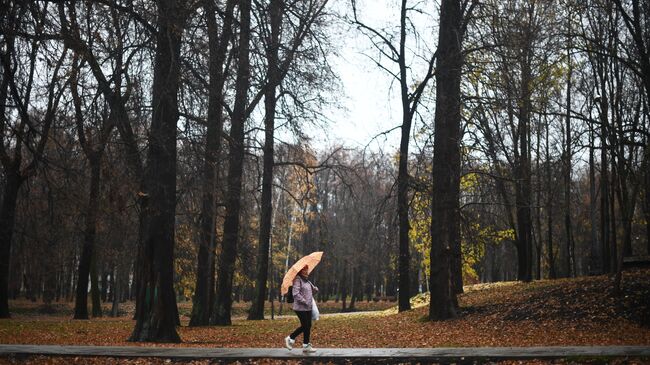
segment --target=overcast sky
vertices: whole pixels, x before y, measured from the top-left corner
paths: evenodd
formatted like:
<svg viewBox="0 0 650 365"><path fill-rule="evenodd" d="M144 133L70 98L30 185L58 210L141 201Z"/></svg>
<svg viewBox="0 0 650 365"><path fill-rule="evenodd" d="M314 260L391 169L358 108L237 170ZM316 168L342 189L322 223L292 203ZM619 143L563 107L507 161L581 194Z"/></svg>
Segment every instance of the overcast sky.
<svg viewBox="0 0 650 365"><path fill-rule="evenodd" d="M399 85L394 82L391 89L392 77L377 67L369 57L377 54L366 36L348 26L348 31L343 30L343 34L334 38L338 54L329 60L340 80L342 93L339 102L342 108L325 112L331 123L324 130L311 132L316 148L320 149L329 145L344 144L351 147L368 147L374 150L380 148L387 152L398 148L401 130L397 129L390 133L374 139L377 135L401 124L401 106L399 98ZM375 27L385 27L398 24L399 8L395 0L358 0L359 15L363 21ZM344 13L351 17L350 0L332 0L331 9L340 13ZM427 25L420 27L428 36L432 34L431 17L424 16L427 20L423 22L423 18L413 19L419 26L428 21ZM436 9L425 9L431 13Z"/></svg>

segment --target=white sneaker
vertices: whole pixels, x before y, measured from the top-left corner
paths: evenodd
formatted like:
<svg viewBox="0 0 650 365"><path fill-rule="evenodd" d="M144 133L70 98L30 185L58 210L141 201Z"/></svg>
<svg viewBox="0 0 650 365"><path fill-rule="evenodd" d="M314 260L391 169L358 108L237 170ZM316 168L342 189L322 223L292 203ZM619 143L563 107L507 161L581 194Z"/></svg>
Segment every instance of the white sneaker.
<svg viewBox="0 0 650 365"><path fill-rule="evenodd" d="M306 353L312 353L316 352L316 351L309 342L308 344L303 344L303 352Z"/></svg>
<svg viewBox="0 0 650 365"><path fill-rule="evenodd" d="M285 347L290 350L292 350L293 346L292 346L295 342L295 340L291 339L290 336L287 336L285 339Z"/></svg>

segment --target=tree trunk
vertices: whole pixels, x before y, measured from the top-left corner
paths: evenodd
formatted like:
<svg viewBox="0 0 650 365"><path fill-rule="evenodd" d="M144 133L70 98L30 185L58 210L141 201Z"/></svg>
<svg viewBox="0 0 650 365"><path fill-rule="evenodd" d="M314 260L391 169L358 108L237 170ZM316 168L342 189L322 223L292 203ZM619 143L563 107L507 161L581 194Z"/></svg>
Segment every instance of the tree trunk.
<svg viewBox="0 0 650 365"><path fill-rule="evenodd" d="M537 183L537 187L535 197L535 224L534 228L535 250L536 255L535 258L535 274L534 279L538 280L542 280L542 258L543 244L544 240L542 236L543 232L542 227L542 180L542 173L540 165L541 151L541 144L542 128L540 123L537 130L538 137L536 141L535 175L538 176Z"/></svg>
<svg viewBox="0 0 650 365"><path fill-rule="evenodd" d="M10 314L8 304L9 295L8 294L8 284L11 246L15 220L16 204L20 187L25 180L19 173L17 169L5 169L5 178L6 178L0 214L0 318L9 318Z"/></svg>
<svg viewBox="0 0 650 365"><path fill-rule="evenodd" d="M104 270L102 270L101 281L100 286L101 284L101 299L102 303L107 301L108 293L108 284L109 286L108 279L108 273Z"/></svg>
<svg viewBox="0 0 650 365"><path fill-rule="evenodd" d="M409 185L408 162L408 154L412 117L410 103L408 95L408 85L405 55L406 29L406 0L402 0L400 19L401 23L400 32L400 48L399 57L401 98L402 104L402 120L397 183L397 202L399 234L399 253L398 264L399 284L398 307L400 312L411 309L410 302L410 255L409 232L410 228L408 212L409 208L408 189Z"/></svg>
<svg viewBox="0 0 650 365"><path fill-rule="evenodd" d="M144 226L148 228L142 243L142 260L139 264L142 268L138 296L139 304L136 314L136 324L129 341L181 342L175 327L178 320L178 315L173 287L173 255L175 235L176 183L176 143L178 112L178 97L180 66L180 49L183 26L182 5L173 0L158 0L158 31L156 35L156 53L154 63L153 91L152 100L153 109L149 145L147 168L144 181L146 189L143 193L147 201L146 221Z"/></svg>
<svg viewBox="0 0 650 365"><path fill-rule="evenodd" d="M601 169L600 184L601 188L600 211L600 216L602 257L602 266L603 272L611 272L612 269L610 259L611 255L610 248L610 234L609 195L609 169L607 140L609 131L607 114L608 106L605 94L602 94L600 102L601 144Z"/></svg>
<svg viewBox="0 0 650 365"><path fill-rule="evenodd" d="M92 317L102 317L101 300L101 295L99 287L99 279L97 271L97 253L95 250L92 255L90 270L91 293L92 311Z"/></svg>
<svg viewBox="0 0 650 365"><path fill-rule="evenodd" d="M352 266L350 270L351 274L350 283L351 283L350 296L350 302L347 309L347 312L351 312L355 311L355 304L357 299L357 295L358 287L357 288L358 273L357 269L353 267Z"/></svg>
<svg viewBox="0 0 650 365"><path fill-rule="evenodd" d="M646 166L645 173L645 191L644 193L646 209L645 208L646 231L646 251L647 255L650 255L650 171ZM648 154L647 150L645 154Z"/></svg>
<svg viewBox="0 0 650 365"><path fill-rule="evenodd" d="M281 77L278 63L279 41L282 18L282 0L270 0L269 9L271 32L271 37L267 52L268 66L267 77L269 86L265 94L265 142L264 146L262 191L261 202L261 217L258 244L257 267L257 274L253 302L248 316L248 320L259 320L264 319L264 302L266 297L269 261L269 252L272 224L272 190L274 158L274 127L276 104L276 87L279 83Z"/></svg>
<svg viewBox="0 0 650 365"><path fill-rule="evenodd" d="M601 247L598 241L596 212L597 208L596 195L595 170L595 159L594 146L595 140L593 136L593 130L590 126L589 137L589 185L590 207L589 205L590 213L590 234L591 239L590 246L590 266L589 275L598 275L602 273L602 256Z"/></svg>
<svg viewBox="0 0 650 365"><path fill-rule="evenodd" d="M429 319L434 320L442 320L455 317L454 298L457 292L452 281L451 270L455 265L451 262L456 259L456 248L460 246L460 210L459 205L460 183L460 167L461 113L460 86L462 62L462 40L463 36L461 27L462 17L460 0L443 0L441 3L436 81L436 98L434 152L432 173L433 191L432 196L438 197L432 200L430 267L430 296Z"/></svg>
<svg viewBox="0 0 650 365"><path fill-rule="evenodd" d="M551 166L549 130L549 123L547 122L545 126L545 144L546 166L546 171L547 199L546 203L547 217L547 249L549 272L549 279L556 279L557 277L556 265L553 244L553 196L552 191L553 187Z"/></svg>
<svg viewBox="0 0 650 365"><path fill-rule="evenodd" d="M246 120L246 108L250 74L249 53L251 6L251 0L239 0L240 22L241 27L238 54L238 63L235 90L235 104L233 110L230 135L231 139L229 153L228 188L226 203L226 215L224 223L222 247L218 263L216 298L211 324L222 325L231 325L232 285L239 238L241 195L243 168L245 147L244 125Z"/></svg>
<svg viewBox="0 0 650 365"><path fill-rule="evenodd" d="M564 266L563 271L569 276L575 277L575 257L571 215L571 192L572 152L571 145L572 141L571 132L571 107L572 75L571 50L571 13L569 9L569 15L567 19L569 35L567 45L568 71L567 82L565 132L563 158L564 198L564 215L565 237L565 261L561 264Z"/></svg>
<svg viewBox="0 0 650 365"><path fill-rule="evenodd" d="M531 183L530 146L529 140L530 114L532 110L530 85L531 81L530 66L527 59L522 62L521 97L521 106L519 112L519 141L520 157L515 170L516 185L516 198L517 232L518 280L527 282L532 280L532 230L531 207L531 198L532 194Z"/></svg>
<svg viewBox="0 0 650 365"><path fill-rule="evenodd" d="M615 190L615 186L611 186L609 190L610 190L609 205L608 209L610 209L610 225L611 223L610 232L611 236L610 241L610 269L612 274L616 273L618 269L617 264L618 255L617 230L616 207ZM612 161L611 180L613 183L618 179L617 172Z"/></svg>
<svg viewBox="0 0 650 365"><path fill-rule="evenodd" d="M193 299L192 314L189 325L194 326L208 325L214 298L214 271L216 206L214 193L218 180L218 155L221 148L221 136L223 128L223 119L222 114L224 98L223 93L223 87L225 82L223 69L227 54L227 46L232 34L232 24L235 1L230 0L226 3L225 16L221 37L218 37L218 28L216 20L216 11L213 0L204 0L208 26L210 55L210 81L206 146L203 176L202 209L200 217L200 237L197 270L196 290Z"/></svg>
<svg viewBox="0 0 650 365"><path fill-rule="evenodd" d="M101 157L97 154L88 157L91 173L90 184L90 188L86 213L84 239L80 259L79 259L76 291L74 319L89 319L87 305L89 276L91 273L91 262L94 256L94 249L99 202L101 171ZM96 307L93 303L93 317L96 313Z"/></svg>
<svg viewBox="0 0 650 365"><path fill-rule="evenodd" d="M344 269L343 267L341 278L339 279L340 287L340 293L342 305L341 312L347 312L347 299L348 285L346 271L347 273L346 266L348 266L344 264ZM339 291L336 292L339 293Z"/></svg>
<svg viewBox="0 0 650 365"><path fill-rule="evenodd" d="M114 265L114 267L111 276L113 279L113 284L111 288L112 301L111 312L110 317L119 317L119 304L121 299L122 283L121 276L123 276L122 271L123 264Z"/></svg>

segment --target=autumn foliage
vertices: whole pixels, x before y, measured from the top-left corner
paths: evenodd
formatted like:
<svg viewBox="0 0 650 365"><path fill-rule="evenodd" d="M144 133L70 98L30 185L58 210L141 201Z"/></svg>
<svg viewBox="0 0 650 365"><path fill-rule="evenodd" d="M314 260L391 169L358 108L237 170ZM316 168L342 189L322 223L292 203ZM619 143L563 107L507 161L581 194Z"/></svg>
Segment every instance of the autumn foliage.
<svg viewBox="0 0 650 365"><path fill-rule="evenodd" d="M380 311L325 315L315 325L312 342L319 347L437 347L460 346L554 346L577 345L650 345L650 307L647 299L650 295L650 269L624 273L621 297L612 295L612 280L605 276L526 283L514 282L475 285L466 287L466 293L460 295L461 314L459 318L440 322L426 321L427 304L425 295L413 301L413 310L399 314L394 308ZM72 321L69 315L46 315L24 312L11 319L0 320L0 344L136 345L125 341L133 326L131 316L95 319L88 321ZM187 327L188 316L183 316L182 326L178 328L183 344L156 344L156 346L209 347L280 347L284 336L297 326L297 319L292 315L285 315L274 320L248 321L236 316L232 327Z"/></svg>

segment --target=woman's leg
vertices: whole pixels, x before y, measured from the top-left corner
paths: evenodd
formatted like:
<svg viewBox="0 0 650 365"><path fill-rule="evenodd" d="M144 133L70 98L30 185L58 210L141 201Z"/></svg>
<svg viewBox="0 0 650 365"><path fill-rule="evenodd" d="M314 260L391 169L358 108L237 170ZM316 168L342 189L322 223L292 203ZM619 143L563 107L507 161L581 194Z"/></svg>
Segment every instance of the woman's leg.
<svg viewBox="0 0 650 365"><path fill-rule="evenodd" d="M305 344L309 344L310 342L310 334L312 322L312 316L311 311L306 311L305 314L305 322L306 323L302 324L303 330L304 339L303 343Z"/></svg>
<svg viewBox="0 0 650 365"><path fill-rule="evenodd" d="M295 312L298 317L300 321L300 327L297 328L290 336L291 339L294 340L298 337L297 336L304 332L307 324L307 320L308 318L309 322L308 326L311 326L311 313L308 311L295 311ZM307 343L309 342L305 342L303 343Z"/></svg>

